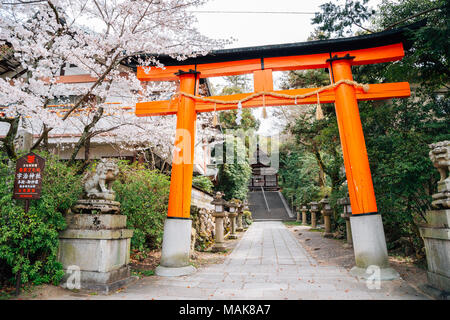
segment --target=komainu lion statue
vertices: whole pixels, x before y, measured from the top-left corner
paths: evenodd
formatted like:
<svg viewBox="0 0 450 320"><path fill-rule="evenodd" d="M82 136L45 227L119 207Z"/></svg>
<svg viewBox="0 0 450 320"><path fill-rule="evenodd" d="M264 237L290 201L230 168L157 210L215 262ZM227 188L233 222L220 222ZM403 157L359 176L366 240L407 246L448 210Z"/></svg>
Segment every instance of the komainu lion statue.
<svg viewBox="0 0 450 320"><path fill-rule="evenodd" d="M431 149L429 153L430 158L433 163L434 167L437 168L440 175L440 180L438 183L437 190L438 192L432 195L433 200L432 203L432 207L440 209L445 209L450 208L450 140L446 140L435 143L429 145Z"/></svg>
<svg viewBox="0 0 450 320"><path fill-rule="evenodd" d="M92 199L97 199L114 200L115 196L115 192L112 188L112 184L116 178L119 173L119 170L116 162L112 159L101 159L98 163L94 172L90 171L86 173L83 179L84 189L87 198Z"/></svg>

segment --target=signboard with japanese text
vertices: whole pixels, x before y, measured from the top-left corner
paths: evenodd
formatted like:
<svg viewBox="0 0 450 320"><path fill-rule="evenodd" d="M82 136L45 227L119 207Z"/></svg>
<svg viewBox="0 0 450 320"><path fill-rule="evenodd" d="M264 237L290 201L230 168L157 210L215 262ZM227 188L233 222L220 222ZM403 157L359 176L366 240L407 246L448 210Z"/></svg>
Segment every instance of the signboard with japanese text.
<svg viewBox="0 0 450 320"><path fill-rule="evenodd" d="M17 160L16 167L14 187L13 196L14 199L39 199L41 195L42 180L42 176L45 165L45 159L36 154L32 152Z"/></svg>

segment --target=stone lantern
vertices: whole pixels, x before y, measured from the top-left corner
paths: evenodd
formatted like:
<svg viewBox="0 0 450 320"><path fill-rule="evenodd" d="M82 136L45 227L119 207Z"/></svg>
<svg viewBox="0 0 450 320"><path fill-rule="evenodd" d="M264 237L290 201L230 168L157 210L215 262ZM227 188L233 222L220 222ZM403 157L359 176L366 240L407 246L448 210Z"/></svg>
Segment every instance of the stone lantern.
<svg viewBox="0 0 450 320"><path fill-rule="evenodd" d="M248 202L246 199L244 202L244 206L243 210L245 211L249 211ZM248 225L246 219L243 219L243 224L244 230L248 228Z"/></svg>
<svg viewBox="0 0 450 320"><path fill-rule="evenodd" d="M229 210L228 217L230 218L231 222L231 232L229 236L229 239L237 239L236 228L236 218L238 214L238 210L239 204L238 205L237 201L229 201L227 205L228 205Z"/></svg>
<svg viewBox="0 0 450 320"><path fill-rule="evenodd" d="M217 192L212 202L210 203L214 205L214 211L212 215L215 219L215 242L212 248L212 252L217 252L224 251L226 248L224 242L224 219L227 214L225 210L225 206L227 202L223 198L223 193Z"/></svg>
<svg viewBox="0 0 450 320"><path fill-rule="evenodd" d="M244 208L244 204L242 202L239 204L238 211L237 222L237 226L236 231L241 232L244 230L243 227L243 220L242 222Z"/></svg>
<svg viewBox="0 0 450 320"><path fill-rule="evenodd" d="M328 196L326 196L319 202L322 206L322 208L321 212L323 216L325 228L325 231L323 235L324 237L329 238L333 237L333 236L331 228L331 216L333 212L330 205L329 201Z"/></svg>
<svg viewBox="0 0 450 320"><path fill-rule="evenodd" d="M308 210L307 206L303 205L300 211L302 212L302 225L307 225L307 214Z"/></svg>
<svg viewBox="0 0 450 320"><path fill-rule="evenodd" d="M295 209L297 210L295 210L296 212L296 222L300 222L300 210L297 206Z"/></svg>
<svg viewBox="0 0 450 320"><path fill-rule="evenodd" d="M318 204L317 202L310 202L309 205L310 205L311 219L311 226L313 229L317 228L317 217L316 215L318 211L319 213Z"/></svg>
<svg viewBox="0 0 450 320"><path fill-rule="evenodd" d="M347 193L347 196L343 198L338 199L337 203L343 206L344 213L340 215L344 220L345 218L346 226L346 236L347 234L346 243L344 246L346 248L352 248L353 246L353 242L352 238L351 227L350 218L352 214L351 203L350 205L350 200Z"/></svg>

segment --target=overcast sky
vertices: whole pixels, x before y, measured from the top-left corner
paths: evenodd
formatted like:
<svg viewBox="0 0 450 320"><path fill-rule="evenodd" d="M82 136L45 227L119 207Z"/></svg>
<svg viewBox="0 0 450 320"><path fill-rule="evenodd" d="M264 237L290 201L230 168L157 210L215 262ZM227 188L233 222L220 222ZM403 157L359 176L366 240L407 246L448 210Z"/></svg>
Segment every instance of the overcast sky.
<svg viewBox="0 0 450 320"><path fill-rule="evenodd" d="M241 47L306 41L308 36L313 30L310 19L314 17L314 12L320 11L319 6L331 0L212 0L195 11L208 11L283 12L279 14L269 13L196 13L198 21L198 28L203 34L212 38L216 38L229 39L231 36L237 40L226 47ZM370 6L375 7L382 0L370 0ZM311 14L292 14L297 12L313 13ZM333 0L338 3L343 3L344 0L337 1Z"/></svg>
<svg viewBox="0 0 450 320"><path fill-rule="evenodd" d="M206 13L194 12L198 20L197 28L203 35L216 39L236 39L233 43L226 47L230 48L308 41L306 40L314 28L311 24L311 20L314 16L314 12L320 11L320 5L331 0L212 0L194 11L215 11ZM262 108L253 108L254 114L261 122L260 134L266 135L280 131L283 128L275 127L271 119L261 119ZM210 79L214 85L220 85L224 83L219 79ZM370 6L375 7L382 0L370 0ZM279 14L272 13L246 13L247 12L284 12ZM223 11L240 11L245 13L223 13ZM311 14L292 14L295 12L309 13ZM344 0L334 1L343 4ZM275 83L278 76L274 75ZM274 87L277 89L277 82Z"/></svg>
<svg viewBox="0 0 450 320"><path fill-rule="evenodd" d="M195 13L199 21L198 28L203 34L212 38L223 38L228 39L232 36L237 41L227 47L233 47L256 46L270 44L297 42L305 41L312 29L310 21L314 14L291 14L285 13L281 14L261 13ZM263 12L306 12L313 13L319 10L319 5L326 2L326 0L217 0L213 0L197 10L206 11L239 11L252 12L256 11Z"/></svg>
<svg viewBox="0 0 450 320"><path fill-rule="evenodd" d="M319 11L319 6L328 0L212 0L197 11L208 11L281 12L307 12L312 14L264 13L195 13L198 20L197 28L203 35L216 39L234 39L233 43L229 44L227 48L298 42L305 41L313 29L311 22L314 12ZM262 108L255 108L251 111L260 120L261 124L258 134L269 135L279 132L282 128L276 128L270 118L262 119ZM210 78L211 83L216 86L225 84L220 78Z"/></svg>

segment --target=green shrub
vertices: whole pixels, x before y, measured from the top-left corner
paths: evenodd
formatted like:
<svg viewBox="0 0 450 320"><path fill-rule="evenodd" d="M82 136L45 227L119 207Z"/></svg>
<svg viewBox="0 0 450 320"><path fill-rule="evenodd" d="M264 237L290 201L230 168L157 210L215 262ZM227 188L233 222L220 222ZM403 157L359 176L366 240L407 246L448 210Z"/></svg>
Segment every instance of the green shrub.
<svg viewBox="0 0 450 320"><path fill-rule="evenodd" d="M243 219L245 219L246 223L249 225L251 225L253 221L252 219L252 215L250 211L248 211L244 210L243 213Z"/></svg>
<svg viewBox="0 0 450 320"><path fill-rule="evenodd" d="M113 188L116 192L116 200L121 203L121 213L127 216L127 226L135 230L131 242L132 248L140 250L159 248L162 242L164 223L167 214L169 190L170 190L170 178L156 170L150 170L141 165L136 164L128 165L123 162L119 163L120 171L119 177L114 183Z"/></svg>
<svg viewBox="0 0 450 320"><path fill-rule="evenodd" d="M213 188L214 186L212 182L208 177L204 176L194 176L192 182L193 186L194 186L206 192L211 193L213 192Z"/></svg>
<svg viewBox="0 0 450 320"><path fill-rule="evenodd" d="M38 284L51 282L57 284L63 276L62 266L57 260L59 242L57 234L67 226L63 215L78 199L82 192L81 177L75 173L77 168L67 166L54 155L38 153L46 159L46 164L43 175L41 199L31 201L28 214L24 210L24 203L19 200L12 199L15 163L8 164L5 156L0 153L0 265L2 265L2 278L9 277L5 282L13 283L15 277L11 277L20 271L22 283L32 282Z"/></svg>

